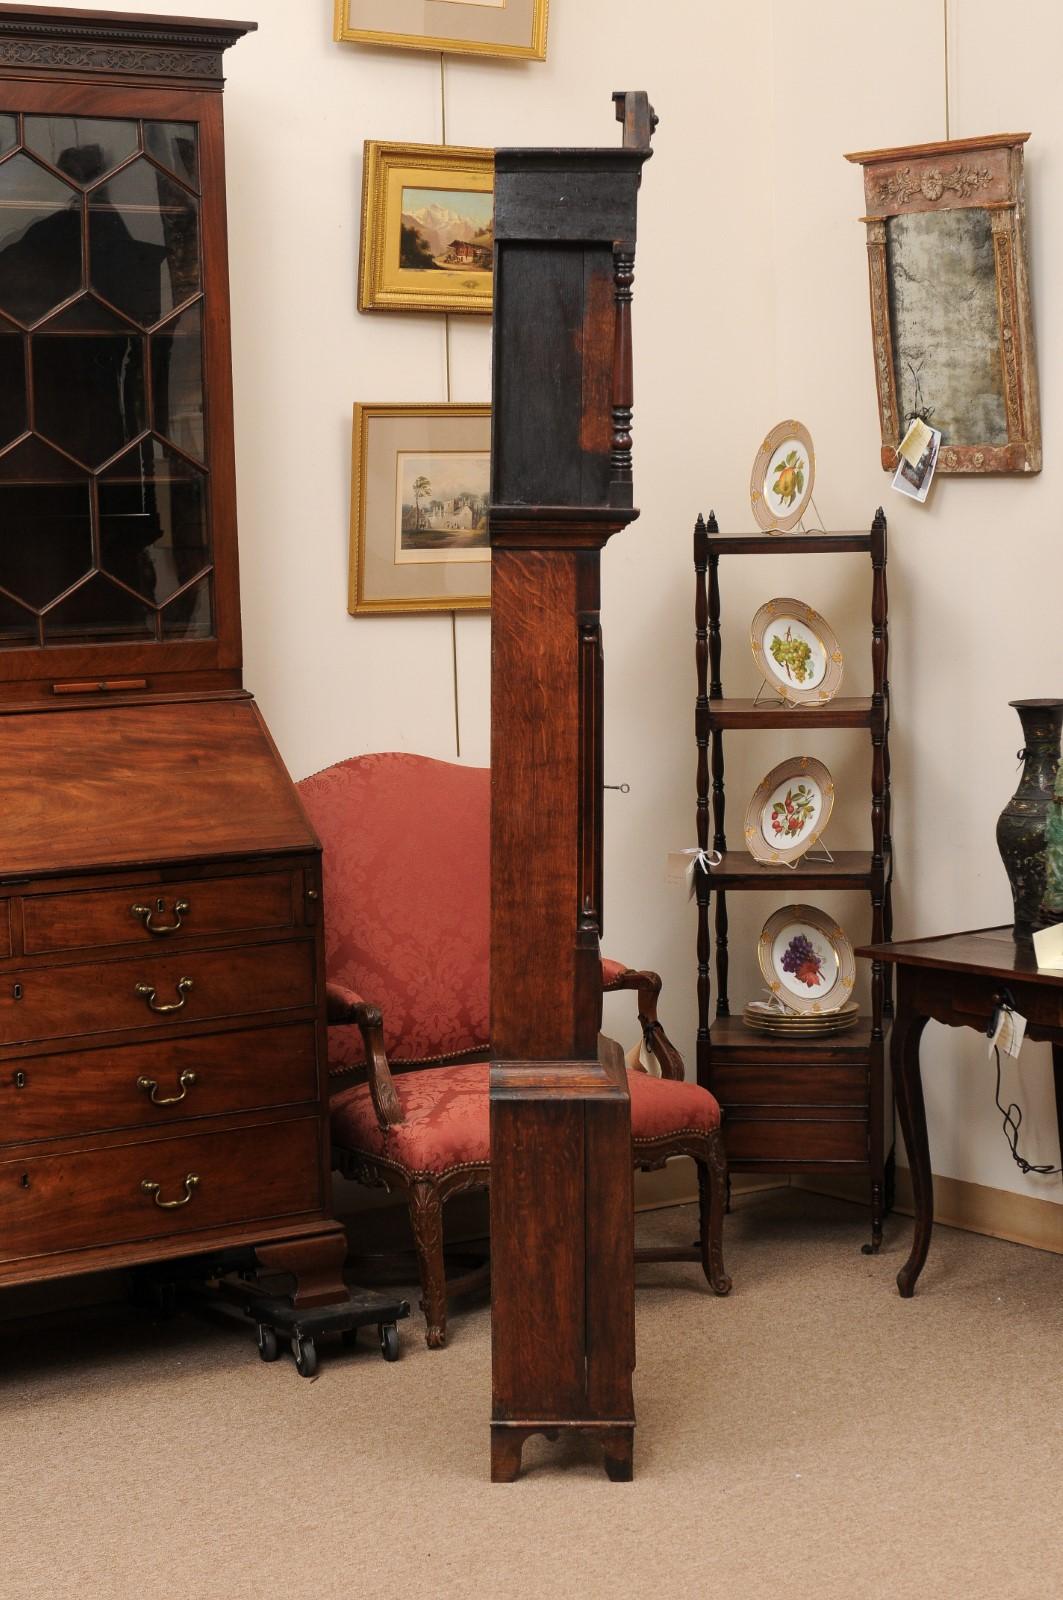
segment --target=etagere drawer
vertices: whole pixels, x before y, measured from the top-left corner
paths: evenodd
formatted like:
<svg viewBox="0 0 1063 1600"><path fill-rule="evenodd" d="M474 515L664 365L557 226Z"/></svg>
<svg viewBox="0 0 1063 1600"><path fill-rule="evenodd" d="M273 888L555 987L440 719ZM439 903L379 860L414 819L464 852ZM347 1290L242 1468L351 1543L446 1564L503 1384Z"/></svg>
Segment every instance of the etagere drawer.
<svg viewBox="0 0 1063 1600"><path fill-rule="evenodd" d="M322 1205L318 1120L310 1118L228 1131L0 1162L0 1263L93 1246L118 1244L309 1212Z"/></svg>
<svg viewBox="0 0 1063 1600"><path fill-rule="evenodd" d="M309 939L228 950L168 955L145 954L124 960L55 967L32 967L0 978L0 1044L10 1046L49 1039L261 1013L312 1005L316 995L314 946Z"/></svg>
<svg viewBox="0 0 1063 1600"><path fill-rule="evenodd" d="M83 1135L112 1129L151 1127L194 1118L313 1102L319 1094L315 1024L299 1023L281 1027L244 1029L223 1033L22 1058L0 1068L0 1146Z"/></svg>
<svg viewBox="0 0 1063 1600"><path fill-rule="evenodd" d="M737 1066L715 1067L712 1076L712 1089L721 1104L727 1107L752 1106L815 1106L864 1107L868 1102L869 1076L867 1065L799 1065L766 1063Z"/></svg>
<svg viewBox="0 0 1063 1600"><path fill-rule="evenodd" d="M869 1156L867 1121L833 1120L818 1121L801 1117L785 1120L728 1118L724 1121L724 1137L729 1160L749 1163L791 1161L797 1166L804 1163L828 1161L867 1163Z"/></svg>
<svg viewBox="0 0 1063 1600"><path fill-rule="evenodd" d="M165 940L178 945L200 935L285 928L292 925L292 874L282 872L162 884L158 883L27 896L23 899L24 949L30 955L143 941L151 946ZM4 943L0 929L0 953Z"/></svg>

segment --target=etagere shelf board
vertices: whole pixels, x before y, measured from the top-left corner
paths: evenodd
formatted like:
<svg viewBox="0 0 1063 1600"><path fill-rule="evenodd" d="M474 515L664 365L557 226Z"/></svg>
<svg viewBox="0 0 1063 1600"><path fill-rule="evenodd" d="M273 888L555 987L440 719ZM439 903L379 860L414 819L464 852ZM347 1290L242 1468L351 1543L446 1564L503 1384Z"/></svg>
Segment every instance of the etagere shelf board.
<svg viewBox="0 0 1063 1600"><path fill-rule="evenodd" d="M320 846L241 675L222 115L222 53L256 25L0 3L0 1286L233 1249L294 1280L294 1302L303 1307L343 1302L344 1232L331 1217Z"/></svg>
<svg viewBox="0 0 1063 1600"><path fill-rule="evenodd" d="M694 533L696 653L697 841L710 864L696 872L698 1005L697 1080L715 1094L724 1110L724 1132L730 1172L864 1174L870 1182L872 1251L880 1248L883 1218L892 1201L893 1148L887 1149L886 1037L892 1013L891 987L882 961L871 962L871 1013L837 1036L796 1040L762 1036L729 1012L728 894L780 890L799 903L813 890L863 890L869 897L873 942L891 938L893 860L890 811L888 636L885 515L879 508L869 531L781 535L720 533L715 516L698 517ZM837 698L809 706L723 696L720 563L722 555L781 555L865 554L872 570L870 621L872 695L865 698ZM869 851L839 851L831 860L803 857L794 865L757 862L748 851L727 848L724 732L760 729L867 729L873 746ZM715 1017L710 972L713 932L715 936Z"/></svg>

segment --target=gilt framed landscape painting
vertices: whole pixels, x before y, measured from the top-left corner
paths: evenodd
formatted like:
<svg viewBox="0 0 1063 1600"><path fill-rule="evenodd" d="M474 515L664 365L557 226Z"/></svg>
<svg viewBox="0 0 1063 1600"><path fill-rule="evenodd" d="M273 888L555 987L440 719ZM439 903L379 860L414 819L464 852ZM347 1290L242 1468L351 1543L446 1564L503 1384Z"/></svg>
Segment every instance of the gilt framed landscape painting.
<svg viewBox="0 0 1063 1600"><path fill-rule="evenodd" d="M362 243L358 303L360 310L424 310L463 313L490 313L492 306L493 266L493 151L484 149L366 142L364 154Z"/></svg>
<svg viewBox="0 0 1063 1600"><path fill-rule="evenodd" d="M341 41L459 54L545 60L547 39L548 0L335 0L335 38Z"/></svg>
<svg viewBox="0 0 1063 1600"><path fill-rule="evenodd" d="M352 615L489 609L490 603L490 551L488 525L490 474L490 406L453 404L356 404L354 408L349 608Z"/></svg>

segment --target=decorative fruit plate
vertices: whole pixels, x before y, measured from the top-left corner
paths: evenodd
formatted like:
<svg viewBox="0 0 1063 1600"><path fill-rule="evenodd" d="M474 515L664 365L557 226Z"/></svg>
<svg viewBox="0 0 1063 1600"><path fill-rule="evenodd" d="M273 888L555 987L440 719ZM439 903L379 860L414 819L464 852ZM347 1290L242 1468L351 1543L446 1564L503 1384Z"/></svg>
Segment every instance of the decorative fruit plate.
<svg viewBox="0 0 1063 1600"><path fill-rule="evenodd" d="M804 1013L834 1013L850 1000L855 981L855 956L850 941L835 920L815 907L799 904L785 907L775 912L766 922L758 943L758 962L768 987L791 1009Z"/></svg>
<svg viewBox="0 0 1063 1600"><path fill-rule="evenodd" d="M766 865L786 864L795 865L808 849L819 841L831 815L834 799L834 785L830 773L822 762L807 756L790 758L776 766L761 782L750 800L745 819L744 834L748 850L755 860Z"/></svg>
<svg viewBox="0 0 1063 1600"><path fill-rule="evenodd" d="M859 1019L859 1004L855 1001L848 1001L836 1012L805 1014L781 1011L776 1006L760 1001L752 1001L744 1008L743 1021L750 1029L768 1036L795 1038L825 1037L845 1032L854 1027Z"/></svg>
<svg viewBox="0 0 1063 1600"><path fill-rule="evenodd" d="M779 597L768 601L758 609L751 623L751 644L757 666L771 689L792 704L822 704L829 701L838 693L843 677L844 659L837 638L825 619L803 601L790 597Z"/></svg>
<svg viewBox="0 0 1063 1600"><path fill-rule="evenodd" d="M768 434L756 455L750 480L750 495L753 514L759 526L767 532L787 532L800 521L811 499L815 473L815 460L812 439L806 427L796 420L787 420L776 425Z"/></svg>

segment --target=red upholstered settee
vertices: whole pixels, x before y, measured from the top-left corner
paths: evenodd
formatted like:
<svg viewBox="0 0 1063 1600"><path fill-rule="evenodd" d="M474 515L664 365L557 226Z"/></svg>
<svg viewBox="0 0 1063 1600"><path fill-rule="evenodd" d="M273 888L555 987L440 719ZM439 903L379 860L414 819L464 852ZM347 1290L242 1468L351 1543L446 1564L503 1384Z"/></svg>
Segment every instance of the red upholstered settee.
<svg viewBox="0 0 1063 1600"><path fill-rule="evenodd" d="M330 1034L328 1062L337 1087L331 1106L335 1166L348 1176L405 1192L410 1206L430 1348L446 1343L446 1288L441 1207L449 1196L489 1181L489 771L405 754L374 754L343 761L302 781L300 795L324 846L324 903ZM698 1164L701 1211L700 1241L691 1251L668 1252L666 1257L699 1260L715 1292L725 1295L731 1286L722 1264L721 1232L726 1172L716 1102L707 1091L684 1081L683 1062L657 1020L658 976L602 961L603 990L633 989L647 1048L660 1065L662 1077L630 1071L634 1165L661 1166L672 1155L689 1154Z"/></svg>

